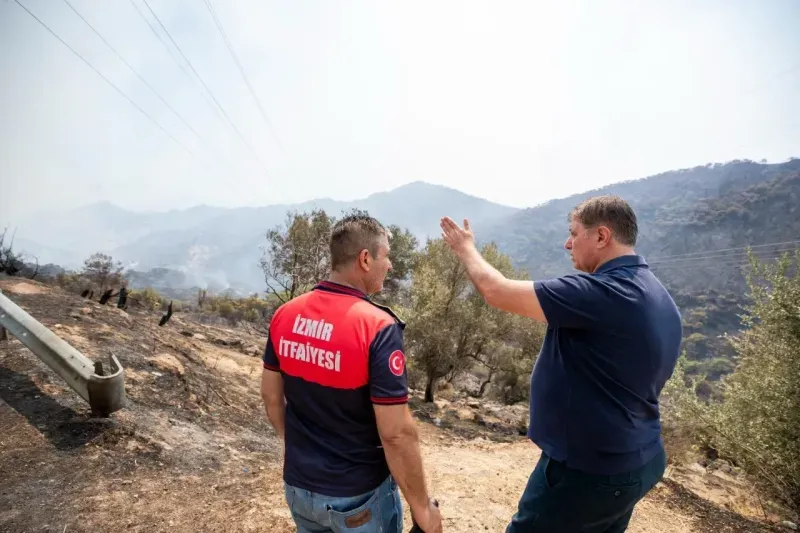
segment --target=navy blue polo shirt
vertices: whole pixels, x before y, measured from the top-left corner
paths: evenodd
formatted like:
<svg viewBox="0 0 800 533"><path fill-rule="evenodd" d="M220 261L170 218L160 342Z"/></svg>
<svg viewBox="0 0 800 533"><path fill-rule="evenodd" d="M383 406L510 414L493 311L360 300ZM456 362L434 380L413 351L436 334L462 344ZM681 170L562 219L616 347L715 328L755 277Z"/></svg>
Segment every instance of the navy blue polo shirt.
<svg viewBox="0 0 800 533"><path fill-rule="evenodd" d="M268 339L263 359L263 368L282 374L285 402L285 432L284 481L292 486L328 496L347 497L360 495L376 488L388 477L390 473L378 431L373 405L391 405L408 403L408 393L403 342L404 323L387 308L373 303L361 291L324 280L311 291L288 302L278 309L270 322Z"/></svg>
<svg viewBox="0 0 800 533"><path fill-rule="evenodd" d="M681 317L673 299L639 255L625 255L609 261L590 274L581 273L533 283L547 322L546 336L531 376L529 438L553 459L566 462L569 467L595 474L612 475L626 472L644 465L660 451L662 444L658 396L673 371L678 357L682 335Z"/></svg>

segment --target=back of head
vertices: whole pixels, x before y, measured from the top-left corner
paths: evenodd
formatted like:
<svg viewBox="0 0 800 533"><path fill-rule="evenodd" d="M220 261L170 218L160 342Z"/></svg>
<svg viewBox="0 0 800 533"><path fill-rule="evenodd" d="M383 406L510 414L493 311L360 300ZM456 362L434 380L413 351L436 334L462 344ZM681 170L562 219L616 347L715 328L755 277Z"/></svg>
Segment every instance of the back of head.
<svg viewBox="0 0 800 533"><path fill-rule="evenodd" d="M606 226L611 230L614 239L620 244L627 247L635 246L638 235L638 224L636 214L630 205L620 197L613 195L605 195L592 197L578 204L569 214L569 222L575 221L579 222L587 229L595 228L599 226Z"/></svg>
<svg viewBox="0 0 800 533"><path fill-rule="evenodd" d="M381 243L388 239L389 231L376 219L364 214L351 214L337 221L332 230L330 242L331 267L333 271L340 272L353 264L365 259L365 250L373 260L378 257L378 253Z"/></svg>

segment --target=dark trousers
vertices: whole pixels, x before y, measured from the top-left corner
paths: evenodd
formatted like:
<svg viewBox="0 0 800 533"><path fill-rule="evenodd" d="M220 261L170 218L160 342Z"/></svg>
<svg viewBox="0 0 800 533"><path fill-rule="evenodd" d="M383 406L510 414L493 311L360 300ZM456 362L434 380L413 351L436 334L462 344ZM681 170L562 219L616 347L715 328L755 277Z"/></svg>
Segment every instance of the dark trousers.
<svg viewBox="0 0 800 533"><path fill-rule="evenodd" d="M590 474L567 467L565 463L552 460L543 452L531 476L519 502L518 511L507 528L505 533L538 533L542 532L577 533L621 533L626 530L635 505L653 488L662 477L666 468L666 454L662 448L656 457L640 468L623 474L608 476Z"/></svg>

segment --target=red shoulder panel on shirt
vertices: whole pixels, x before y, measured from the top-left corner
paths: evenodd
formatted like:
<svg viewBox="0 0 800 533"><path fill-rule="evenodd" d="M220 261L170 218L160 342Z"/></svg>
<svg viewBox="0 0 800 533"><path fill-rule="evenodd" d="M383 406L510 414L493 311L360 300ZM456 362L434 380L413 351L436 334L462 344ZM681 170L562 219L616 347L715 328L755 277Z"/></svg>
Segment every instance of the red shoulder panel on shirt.
<svg viewBox="0 0 800 533"><path fill-rule="evenodd" d="M381 329L396 322L391 315L359 296L328 291L314 290L286 303L276 312L270 325L270 339L280 362L280 370L289 375L322 385L336 388L351 389L366 386L369 381L369 350L371 342Z"/></svg>

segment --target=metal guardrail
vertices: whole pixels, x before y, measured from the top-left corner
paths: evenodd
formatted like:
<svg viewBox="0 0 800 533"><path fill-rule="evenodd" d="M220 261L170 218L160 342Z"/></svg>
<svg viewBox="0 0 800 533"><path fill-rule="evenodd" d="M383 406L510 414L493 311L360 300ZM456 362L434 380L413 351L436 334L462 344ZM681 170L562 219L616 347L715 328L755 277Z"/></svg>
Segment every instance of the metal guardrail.
<svg viewBox="0 0 800 533"><path fill-rule="evenodd" d="M53 370L61 376L71 388L77 392L90 406L94 415L104 417L124 407L126 402L124 382L124 369L114 354L110 356L110 373L105 372L101 361L93 362L18 306L0 291L0 331L4 328L27 347Z"/></svg>

